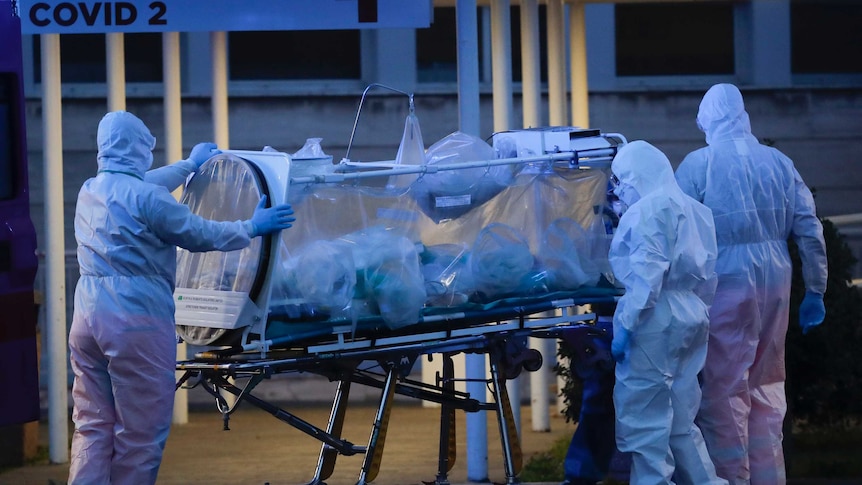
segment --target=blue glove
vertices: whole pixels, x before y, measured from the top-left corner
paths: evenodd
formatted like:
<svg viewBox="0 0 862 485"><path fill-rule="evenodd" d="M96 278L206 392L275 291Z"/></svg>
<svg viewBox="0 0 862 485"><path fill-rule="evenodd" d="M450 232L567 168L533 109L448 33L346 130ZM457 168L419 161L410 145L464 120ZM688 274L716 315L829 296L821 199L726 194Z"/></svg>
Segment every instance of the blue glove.
<svg viewBox="0 0 862 485"><path fill-rule="evenodd" d="M625 356L629 349L630 344L631 332L622 328L614 334L611 345L611 352L613 357L616 362L621 362L624 360Z"/></svg>
<svg viewBox="0 0 862 485"><path fill-rule="evenodd" d="M267 197L264 195L257 206L250 221L253 227L250 237L255 237L273 233L293 226L290 224L296 220L293 216L294 212L289 204L285 204L269 208L266 208Z"/></svg>
<svg viewBox="0 0 862 485"><path fill-rule="evenodd" d="M188 158L190 160L194 162L199 169L206 161L213 156L221 153L221 151L217 149L216 143L206 142L204 143L200 143L194 146Z"/></svg>
<svg viewBox="0 0 862 485"><path fill-rule="evenodd" d="M804 298L800 306L799 313L799 323L802 329L803 334L807 334L810 329L821 324L824 320L826 312L822 294L810 291L806 291Z"/></svg>

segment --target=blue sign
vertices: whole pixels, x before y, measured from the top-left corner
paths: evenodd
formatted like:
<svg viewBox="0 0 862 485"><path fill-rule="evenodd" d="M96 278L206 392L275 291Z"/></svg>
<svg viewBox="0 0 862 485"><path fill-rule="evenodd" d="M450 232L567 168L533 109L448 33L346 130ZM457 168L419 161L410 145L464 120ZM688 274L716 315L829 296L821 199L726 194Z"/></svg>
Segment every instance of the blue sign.
<svg viewBox="0 0 862 485"><path fill-rule="evenodd" d="M23 34L63 33L101 33L235 31L340 30L394 28L426 28L431 24L433 0L145 0L99 1L92 0L60 1L18 0Z"/></svg>

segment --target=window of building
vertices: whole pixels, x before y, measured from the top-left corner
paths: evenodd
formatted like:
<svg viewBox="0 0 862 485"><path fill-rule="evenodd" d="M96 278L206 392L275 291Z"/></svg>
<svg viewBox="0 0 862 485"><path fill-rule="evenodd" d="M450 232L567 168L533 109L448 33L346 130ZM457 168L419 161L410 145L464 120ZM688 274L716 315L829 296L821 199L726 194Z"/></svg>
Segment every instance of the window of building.
<svg viewBox="0 0 862 485"><path fill-rule="evenodd" d="M417 79L419 83L457 83L457 19L455 7L435 7L432 23L429 28L416 30ZM478 7L477 12L478 61L481 66L490 65L491 47L485 40L490 38L490 22L483 12L491 7ZM510 12L512 44L512 58L513 80L520 81L520 43L518 37L520 33L518 9L513 7ZM479 73L480 82L490 82L487 75L480 66ZM541 6L540 28L544 33L544 6ZM544 53L544 43L542 47Z"/></svg>
<svg viewBox="0 0 862 485"><path fill-rule="evenodd" d="M64 34L59 36L60 42L61 70L61 83L105 83L107 78L106 53L106 36L99 34ZM162 71L162 47L161 35L157 33L124 34L124 46L126 73L126 82L161 82L163 78ZM34 46L34 79L37 83L41 82L41 60L40 37L36 34L33 38Z"/></svg>
<svg viewBox="0 0 862 485"><path fill-rule="evenodd" d="M794 0L791 4L791 71L795 74L818 74L822 73L849 74L862 73L862 55L858 52L862 42L862 6L856 2L842 1L844 2L828 1L815 2Z"/></svg>
<svg viewBox="0 0 862 485"><path fill-rule="evenodd" d="M14 183L17 178L16 165L13 161L13 157L17 155L16 151L17 139L18 134L16 128L15 119L18 115L15 97L17 93L15 89L18 79L16 75L9 73L2 73L0 77L0 200L7 200L14 196Z"/></svg>
<svg viewBox="0 0 862 485"><path fill-rule="evenodd" d="M455 7L439 7L434 9L432 25L428 28L416 30L417 81L422 83L443 82L457 82L457 32L456 11Z"/></svg>
<svg viewBox="0 0 862 485"><path fill-rule="evenodd" d="M615 6L616 52L616 72L618 76L716 75L715 74L734 74L734 52L733 7L732 2L616 4Z"/></svg>
<svg viewBox="0 0 862 485"><path fill-rule="evenodd" d="M361 78L360 47L360 32L356 30L328 30L324 31L275 31L253 32L230 32L228 41L230 80L298 80L321 79L357 79Z"/></svg>

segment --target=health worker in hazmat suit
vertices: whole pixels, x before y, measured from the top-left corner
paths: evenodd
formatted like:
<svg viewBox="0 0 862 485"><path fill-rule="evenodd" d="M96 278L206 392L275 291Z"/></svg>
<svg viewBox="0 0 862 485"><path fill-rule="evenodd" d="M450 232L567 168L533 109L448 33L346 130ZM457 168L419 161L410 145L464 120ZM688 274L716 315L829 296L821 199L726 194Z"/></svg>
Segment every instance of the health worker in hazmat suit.
<svg viewBox="0 0 862 485"><path fill-rule="evenodd" d="M727 484L715 472L700 431L694 422L701 398L698 376L706 359L709 315L708 308L715 290L715 263L717 252L712 214L709 209L684 194L677 185L670 162L661 151L644 141L634 141L621 148L612 163L616 194L628 207L621 217L612 241L609 258L615 276L626 288L614 314L611 351L616 361L614 399L617 420L616 437L619 451L632 453L631 484Z"/></svg>
<svg viewBox="0 0 862 485"><path fill-rule="evenodd" d="M212 155L219 153L214 143L197 144L188 159L149 172L155 140L143 122L131 113L120 111L107 113L98 125L98 174L85 182L79 192L74 223L80 275L75 291L73 320L69 336L70 358L75 377L72 391L74 428L68 484L142 485L155 483L171 422L175 387L176 343L173 296L177 245L192 251L235 250L248 246L251 238L291 227L293 212L288 204L265 209L266 199L262 199L249 221L215 222L192 214L187 206L177 202L170 193Z"/></svg>
<svg viewBox="0 0 862 485"><path fill-rule="evenodd" d="M719 475L735 483L781 485L786 479L782 446L782 427L786 410L785 381L785 338L788 325L792 267L787 244L788 237L793 237L799 248L806 293L799 312L799 321L804 334L826 317L823 300L827 279L827 259L821 224L816 215L813 197L789 158L776 149L760 144L752 134L741 92L732 84L717 84L709 89L700 104L696 123L705 134L708 145L687 155L676 171L676 178L683 191L713 210L719 251L717 264L718 286L711 312L709 351L703 374L703 398L698 420Z"/></svg>

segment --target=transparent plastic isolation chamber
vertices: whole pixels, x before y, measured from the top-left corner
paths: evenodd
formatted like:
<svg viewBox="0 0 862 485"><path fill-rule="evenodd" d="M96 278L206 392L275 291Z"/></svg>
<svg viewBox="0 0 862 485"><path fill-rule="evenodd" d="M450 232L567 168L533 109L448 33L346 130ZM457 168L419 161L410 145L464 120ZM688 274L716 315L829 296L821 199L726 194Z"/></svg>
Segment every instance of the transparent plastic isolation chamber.
<svg viewBox="0 0 862 485"><path fill-rule="evenodd" d="M177 334L193 345L267 347L329 337L335 328L350 328L350 334L405 331L432 315L444 315L540 298L550 298L608 284L611 278L607 257L609 241L605 212L610 162L625 138L567 126L496 133L488 142L456 132L426 149L422 164L414 165L293 158L284 152L227 151L208 160L187 185L181 200L200 216L216 220L244 220L250 218L261 196L266 195L271 203L290 202L295 212L295 226L276 235L254 238L250 246L240 251L194 253L179 249L175 295Z"/></svg>

